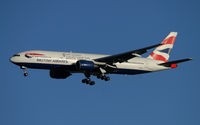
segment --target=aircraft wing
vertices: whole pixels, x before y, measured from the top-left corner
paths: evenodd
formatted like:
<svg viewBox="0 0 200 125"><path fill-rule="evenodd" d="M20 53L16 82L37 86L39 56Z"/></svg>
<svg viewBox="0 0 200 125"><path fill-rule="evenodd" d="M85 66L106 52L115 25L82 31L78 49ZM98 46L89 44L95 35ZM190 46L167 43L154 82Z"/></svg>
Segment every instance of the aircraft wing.
<svg viewBox="0 0 200 125"><path fill-rule="evenodd" d="M119 54L108 56L100 58L95 59L95 61L100 62L112 63L116 63L118 62L120 63L125 62L132 58L136 57L147 52L148 50L159 46L163 44L157 44L155 45L140 49L127 52Z"/></svg>

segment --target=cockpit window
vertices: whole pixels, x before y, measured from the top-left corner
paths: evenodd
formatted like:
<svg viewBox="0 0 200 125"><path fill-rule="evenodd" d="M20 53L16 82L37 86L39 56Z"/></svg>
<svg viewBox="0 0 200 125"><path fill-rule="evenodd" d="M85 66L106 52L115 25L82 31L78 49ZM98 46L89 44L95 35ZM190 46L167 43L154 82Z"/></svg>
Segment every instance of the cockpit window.
<svg viewBox="0 0 200 125"><path fill-rule="evenodd" d="M14 56L13 54L13 57L20 56L19 54L15 54Z"/></svg>

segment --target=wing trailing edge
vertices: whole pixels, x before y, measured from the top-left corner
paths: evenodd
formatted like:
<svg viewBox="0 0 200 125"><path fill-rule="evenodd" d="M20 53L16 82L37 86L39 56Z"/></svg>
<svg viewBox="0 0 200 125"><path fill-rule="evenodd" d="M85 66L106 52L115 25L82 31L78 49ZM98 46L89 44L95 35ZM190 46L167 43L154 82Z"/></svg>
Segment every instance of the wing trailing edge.
<svg viewBox="0 0 200 125"><path fill-rule="evenodd" d="M157 47L163 44L155 44L157 45L153 45L145 48L140 49L127 52L114 55L104 57L96 59L95 60L95 61L100 62L112 63L121 62L119 63L125 62L132 58L136 57L145 53L150 49Z"/></svg>

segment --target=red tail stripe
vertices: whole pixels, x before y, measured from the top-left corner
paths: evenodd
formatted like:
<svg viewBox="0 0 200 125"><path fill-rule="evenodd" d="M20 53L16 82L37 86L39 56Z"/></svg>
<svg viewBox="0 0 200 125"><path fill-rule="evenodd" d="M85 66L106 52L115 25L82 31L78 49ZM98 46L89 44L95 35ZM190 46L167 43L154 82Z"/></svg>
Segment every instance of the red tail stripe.
<svg viewBox="0 0 200 125"><path fill-rule="evenodd" d="M160 55L156 54L152 52L151 54L152 58L156 60L160 60L166 62L168 62L168 60L164 57Z"/></svg>
<svg viewBox="0 0 200 125"><path fill-rule="evenodd" d="M43 55L45 54L33 53L27 53L24 55Z"/></svg>
<svg viewBox="0 0 200 125"><path fill-rule="evenodd" d="M170 37L162 41L162 44L174 44L176 37L172 36L173 37Z"/></svg>

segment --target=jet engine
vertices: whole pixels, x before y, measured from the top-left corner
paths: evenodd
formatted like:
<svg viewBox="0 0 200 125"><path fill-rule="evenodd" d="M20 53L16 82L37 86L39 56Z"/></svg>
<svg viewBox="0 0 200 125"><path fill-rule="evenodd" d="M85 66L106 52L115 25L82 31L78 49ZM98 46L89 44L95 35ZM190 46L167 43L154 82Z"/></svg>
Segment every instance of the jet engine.
<svg viewBox="0 0 200 125"><path fill-rule="evenodd" d="M71 74L71 73L65 70L50 70L50 76L51 78L60 79L64 79L70 76Z"/></svg>
<svg viewBox="0 0 200 125"><path fill-rule="evenodd" d="M94 63L94 62L86 60L79 60L79 62L78 60L76 64L77 66L78 71L79 70L86 71L90 71L95 69L96 67Z"/></svg>

